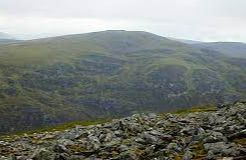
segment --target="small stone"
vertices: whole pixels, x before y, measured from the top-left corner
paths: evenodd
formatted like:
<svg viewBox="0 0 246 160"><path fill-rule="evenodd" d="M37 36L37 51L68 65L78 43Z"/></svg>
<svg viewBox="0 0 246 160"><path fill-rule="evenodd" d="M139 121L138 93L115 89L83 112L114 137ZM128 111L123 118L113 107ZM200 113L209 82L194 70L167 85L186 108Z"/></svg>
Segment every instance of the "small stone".
<svg viewBox="0 0 246 160"><path fill-rule="evenodd" d="M112 133L108 132L110 133L107 133L105 138L104 141L107 142L111 141L113 136Z"/></svg>
<svg viewBox="0 0 246 160"><path fill-rule="evenodd" d="M227 156L236 156L240 154L235 144L234 143L228 144L224 142L219 142L215 143L208 143L204 144L205 151L206 149L210 154L207 155L215 155L219 154L219 155L221 154Z"/></svg>
<svg viewBox="0 0 246 160"><path fill-rule="evenodd" d="M226 142L227 141L226 137L224 137L222 133L218 132L212 131L208 137L203 140L205 144L206 143L211 143L225 141Z"/></svg>
<svg viewBox="0 0 246 160"><path fill-rule="evenodd" d="M144 139L141 138L137 138L136 137L135 142L139 143L144 144L146 143Z"/></svg>
<svg viewBox="0 0 246 160"><path fill-rule="evenodd" d="M178 145L177 143L169 143L167 147L168 150L171 150L179 152L181 149Z"/></svg>
<svg viewBox="0 0 246 160"><path fill-rule="evenodd" d="M157 144L159 139L158 137L154 136L147 132L144 132L141 137L141 138L145 140L145 142L152 144Z"/></svg>
<svg viewBox="0 0 246 160"><path fill-rule="evenodd" d="M230 135L229 137L228 135L228 139L242 138L245 138L246 136L246 129L245 129L241 131L240 131Z"/></svg>
<svg viewBox="0 0 246 160"><path fill-rule="evenodd" d="M54 147L54 151L59 153L63 153L68 151L66 147L65 146L60 144L56 144Z"/></svg>
<svg viewBox="0 0 246 160"><path fill-rule="evenodd" d="M224 157L220 160L233 160L233 157Z"/></svg>
<svg viewBox="0 0 246 160"><path fill-rule="evenodd" d="M55 138L56 135L50 134L48 134L41 138L41 140L43 140L51 139Z"/></svg>
<svg viewBox="0 0 246 160"><path fill-rule="evenodd" d="M119 148L120 152L123 152L128 150L130 148L125 145L121 145L117 148Z"/></svg>
<svg viewBox="0 0 246 160"><path fill-rule="evenodd" d="M184 155L183 158L183 160L191 160L193 158L194 154L194 153L188 150L187 150Z"/></svg>
<svg viewBox="0 0 246 160"><path fill-rule="evenodd" d="M63 145L66 146L70 145L74 145L74 142L68 139L60 139L56 141L58 142L58 143Z"/></svg>
<svg viewBox="0 0 246 160"><path fill-rule="evenodd" d="M51 160L55 158L55 154L48 150L44 148L40 148L42 149L36 149L38 150L34 151L33 155L29 158L31 159L36 160Z"/></svg>

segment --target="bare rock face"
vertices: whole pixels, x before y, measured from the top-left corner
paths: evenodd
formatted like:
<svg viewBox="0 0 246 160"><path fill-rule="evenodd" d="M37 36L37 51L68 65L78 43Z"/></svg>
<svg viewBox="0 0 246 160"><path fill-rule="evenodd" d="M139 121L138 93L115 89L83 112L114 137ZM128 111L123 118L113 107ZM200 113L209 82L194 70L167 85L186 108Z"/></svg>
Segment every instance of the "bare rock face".
<svg viewBox="0 0 246 160"><path fill-rule="evenodd" d="M220 105L217 109L203 111L161 114L138 114L128 117L120 119L116 119L106 123L88 126L78 126L66 130L19 135L14 135L2 137L0 143L0 160L7 160L11 159L16 160L60 160L105 159L122 160L161 159L182 159L186 160L193 159L245 159L246 151L246 102L238 102L230 105Z"/></svg>

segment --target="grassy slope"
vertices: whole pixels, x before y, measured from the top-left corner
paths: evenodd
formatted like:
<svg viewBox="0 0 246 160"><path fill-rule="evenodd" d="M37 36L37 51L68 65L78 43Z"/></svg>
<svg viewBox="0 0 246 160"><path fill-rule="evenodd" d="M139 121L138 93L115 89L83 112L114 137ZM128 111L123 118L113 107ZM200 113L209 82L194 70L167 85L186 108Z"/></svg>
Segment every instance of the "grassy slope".
<svg viewBox="0 0 246 160"><path fill-rule="evenodd" d="M2 45L0 49L1 55L1 64L12 65L16 66L21 65L53 64L59 62L68 62L68 61L79 57L82 55L97 53L109 55L136 51L157 49L166 48L164 49L173 48L181 50L190 48L180 43L169 40L159 36L144 32L126 32L122 31L116 32L105 31L103 32L98 32L87 34L77 35L73 35L58 37L41 39L21 42L16 44Z"/></svg>
<svg viewBox="0 0 246 160"><path fill-rule="evenodd" d="M144 32L106 31L80 35L74 35L43 39L28 41L12 44L1 45L0 48L0 116L0 131L13 131L17 129L26 129L49 124L54 124L72 121L94 119L92 118L115 117L125 115L141 111L161 111L173 109L175 107L182 107L206 103L215 103L234 96L245 96L245 90L240 88L244 87L245 73L244 60L241 65L230 62L226 56L219 56L213 52L199 50L178 42L168 40L168 39ZM238 80L228 78L228 73L238 73ZM199 77L205 77L200 80ZM199 78L195 81L195 77Z"/></svg>
<svg viewBox="0 0 246 160"><path fill-rule="evenodd" d="M18 135L20 136L26 134L30 134L41 133L59 131L63 131L68 129L75 128L77 125L82 126L87 126L101 124L110 122L114 119L105 118L103 119L96 119L88 121L76 121L53 126L49 126L38 128L33 130L25 131L15 132L11 134L0 136L0 139L4 139L4 138L13 136ZM172 114L185 115L190 113L203 112L213 112L217 110L216 106L212 105L208 105L210 106L194 106L190 108L182 109L178 109L176 110L171 112ZM168 113L161 113L159 114L164 116Z"/></svg>

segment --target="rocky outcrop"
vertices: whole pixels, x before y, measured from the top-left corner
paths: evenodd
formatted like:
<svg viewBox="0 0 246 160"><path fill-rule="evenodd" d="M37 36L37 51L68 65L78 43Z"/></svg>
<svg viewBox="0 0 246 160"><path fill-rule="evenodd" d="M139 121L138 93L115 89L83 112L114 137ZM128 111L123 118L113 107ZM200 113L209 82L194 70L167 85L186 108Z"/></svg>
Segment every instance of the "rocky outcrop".
<svg viewBox="0 0 246 160"><path fill-rule="evenodd" d="M31 159L36 160L61 160L98 159L128 160L153 159L182 159L186 160L193 159L246 159L246 102L238 102L231 105L221 105L216 110L207 112L200 112L185 112L161 114L138 114L128 117L120 119L116 119L106 123L89 126L77 126L73 128L61 131L57 131L9 136L2 137L0 144L0 160L8 159L19 160Z"/></svg>

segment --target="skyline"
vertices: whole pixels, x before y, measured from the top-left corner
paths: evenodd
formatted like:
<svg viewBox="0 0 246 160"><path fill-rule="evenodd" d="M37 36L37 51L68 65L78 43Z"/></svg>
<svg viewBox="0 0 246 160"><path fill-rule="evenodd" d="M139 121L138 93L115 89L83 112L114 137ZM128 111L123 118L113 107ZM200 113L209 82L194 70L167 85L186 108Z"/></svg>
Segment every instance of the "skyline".
<svg viewBox="0 0 246 160"><path fill-rule="evenodd" d="M189 0L185 1L179 0L154 0L145 4L139 0L129 1L131 0L107 0L103 2L99 0L82 0L84 1L74 0L69 1L63 0L46 0L38 1L24 0L22 1L12 0L0 1L0 32L7 33L19 39L28 39L48 37L72 34L77 34L107 30L117 30L146 31L166 37L170 37L201 41L229 41L246 42L246 33L245 29L246 25L246 10L244 9L246 5L246 1L242 0L232 1L234 0Z"/></svg>

